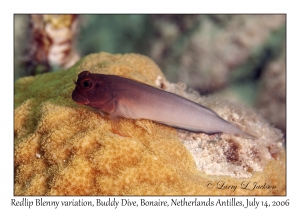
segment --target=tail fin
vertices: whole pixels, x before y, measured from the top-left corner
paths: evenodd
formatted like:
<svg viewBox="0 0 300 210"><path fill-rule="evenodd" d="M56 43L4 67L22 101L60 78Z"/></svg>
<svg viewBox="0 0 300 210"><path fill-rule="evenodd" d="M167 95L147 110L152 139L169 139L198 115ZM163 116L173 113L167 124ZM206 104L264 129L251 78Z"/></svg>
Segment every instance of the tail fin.
<svg viewBox="0 0 300 210"><path fill-rule="evenodd" d="M258 137L255 133L254 135L251 131L251 134L247 132L241 131L242 132L241 136L246 138L249 139L254 139L252 140L258 139Z"/></svg>
<svg viewBox="0 0 300 210"><path fill-rule="evenodd" d="M258 135L252 132L246 132L239 128L237 125L233 124L232 125L233 129L232 130L232 134L237 135L235 136L243 137L249 139L258 139Z"/></svg>

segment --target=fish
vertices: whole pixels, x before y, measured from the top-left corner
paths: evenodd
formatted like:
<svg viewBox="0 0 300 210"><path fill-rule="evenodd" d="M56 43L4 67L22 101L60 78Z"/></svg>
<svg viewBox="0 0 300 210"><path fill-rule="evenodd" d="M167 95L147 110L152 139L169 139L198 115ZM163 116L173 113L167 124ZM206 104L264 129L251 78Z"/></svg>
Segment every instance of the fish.
<svg viewBox="0 0 300 210"><path fill-rule="evenodd" d="M206 107L175 94L143 83L135 80L115 75L97 74L84 71L79 74L76 82L74 81L76 86L72 94L72 99L78 104L92 107L98 110L101 114L105 113L109 115L111 120L111 125L113 132L123 136L128 136L127 133L122 131L120 124L120 119L125 118L137 120L140 119L145 119L176 128L192 132L199 133L213 134L222 133L231 134L248 138L253 138L254 136L242 130L236 125L229 122L222 118L214 111Z"/></svg>

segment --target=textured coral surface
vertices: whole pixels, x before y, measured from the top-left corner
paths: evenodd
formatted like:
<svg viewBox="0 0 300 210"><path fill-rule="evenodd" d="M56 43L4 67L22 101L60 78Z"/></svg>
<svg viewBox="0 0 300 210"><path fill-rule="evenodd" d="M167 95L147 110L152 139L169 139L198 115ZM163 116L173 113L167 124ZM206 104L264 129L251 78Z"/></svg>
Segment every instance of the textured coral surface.
<svg viewBox="0 0 300 210"><path fill-rule="evenodd" d="M69 70L45 74L34 77L26 77L18 80L15 85L15 124L14 128L15 146L14 158L15 178L15 195L274 195L280 195L285 194L285 150L279 145L275 144L278 136L267 127L267 136L256 141L266 140L265 147L270 146L269 150L261 149L261 151L269 153L263 159L262 169L257 171L253 168L244 168L252 175L247 178L240 178L228 175L222 176L210 173L198 167L195 155L191 153L178 137L176 129L144 120L137 121L127 120L122 121L125 127L130 130L131 137L122 137L112 132L109 119L101 116L96 110L89 107L77 105L71 98L71 94L74 88L73 80L77 79L78 73L86 69L94 73L114 74L128 77L153 85L165 86L156 79L160 78L163 82L164 77L160 70L151 60L144 56L132 54L118 55L112 55L105 53L100 53L87 56ZM229 164L237 166L241 161L238 155L244 152L242 145L237 143L238 137L225 136L215 143L228 150L223 155ZM217 156L210 154L206 160L211 166L210 172L217 169L223 165L213 164L224 160L212 159ZM256 182L263 187L253 190L241 189L242 183L249 183L249 189ZM254 161L262 157L260 151L253 150ZM196 140L206 141L207 135L202 138L200 133ZM212 151L207 149L198 151L202 154L206 154ZM250 145L255 145L255 140L247 141ZM238 186L235 190L226 186ZM219 103L213 103L217 108ZM223 117L230 114L226 112ZM214 147L212 142L209 147Z"/></svg>

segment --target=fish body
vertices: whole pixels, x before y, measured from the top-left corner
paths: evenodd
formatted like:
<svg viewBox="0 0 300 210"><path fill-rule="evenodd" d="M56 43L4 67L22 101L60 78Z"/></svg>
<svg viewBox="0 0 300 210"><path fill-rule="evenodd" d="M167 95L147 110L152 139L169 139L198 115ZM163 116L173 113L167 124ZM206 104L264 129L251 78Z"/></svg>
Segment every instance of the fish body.
<svg viewBox="0 0 300 210"><path fill-rule="evenodd" d="M225 133L246 136L251 136L236 126L225 120L212 110L175 94L126 78L114 75L93 74L85 70L79 74L75 89L72 94L72 99L78 103L93 107L103 112L110 114L111 118L115 119L119 117L134 119L148 119L159 123L194 132L203 132L208 134L219 133Z"/></svg>

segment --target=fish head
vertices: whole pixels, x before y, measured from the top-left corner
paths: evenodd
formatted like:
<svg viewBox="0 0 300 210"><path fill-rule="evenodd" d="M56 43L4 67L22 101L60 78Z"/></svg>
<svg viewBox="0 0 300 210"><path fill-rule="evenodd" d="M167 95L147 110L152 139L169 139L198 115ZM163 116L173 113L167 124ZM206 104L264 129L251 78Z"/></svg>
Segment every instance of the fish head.
<svg viewBox="0 0 300 210"><path fill-rule="evenodd" d="M101 106L112 99L113 97L112 91L111 91L109 83L106 78L106 75L98 74L93 74L88 71L83 71L78 75L78 79L75 83L76 86L72 94L72 99L77 103L81 105L85 105L94 107L95 108L101 108Z"/></svg>

